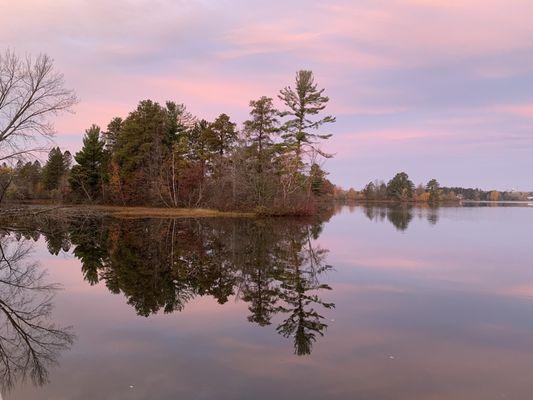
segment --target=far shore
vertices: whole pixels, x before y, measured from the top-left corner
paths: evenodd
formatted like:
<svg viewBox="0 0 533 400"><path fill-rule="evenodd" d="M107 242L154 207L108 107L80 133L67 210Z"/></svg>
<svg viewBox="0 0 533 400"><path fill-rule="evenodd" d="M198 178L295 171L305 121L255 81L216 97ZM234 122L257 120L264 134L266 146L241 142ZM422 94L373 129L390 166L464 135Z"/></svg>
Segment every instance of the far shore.
<svg viewBox="0 0 533 400"><path fill-rule="evenodd" d="M425 206L431 207L450 206L456 206L466 204L531 204L533 200L473 200L469 199L451 200L443 200L436 203L432 203L425 201L407 200L409 201L400 201L388 199L357 199L355 200L343 200L346 204L371 205L394 205Z"/></svg>

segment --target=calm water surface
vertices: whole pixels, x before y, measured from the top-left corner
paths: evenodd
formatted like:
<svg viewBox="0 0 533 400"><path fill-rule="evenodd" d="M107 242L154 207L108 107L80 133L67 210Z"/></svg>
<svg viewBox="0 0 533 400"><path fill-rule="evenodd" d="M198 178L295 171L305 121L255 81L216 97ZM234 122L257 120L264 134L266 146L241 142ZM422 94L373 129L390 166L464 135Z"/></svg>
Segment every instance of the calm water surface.
<svg viewBox="0 0 533 400"><path fill-rule="evenodd" d="M533 393L533 207L467 207L428 209L344 207L322 221L279 219L261 221L232 219L123 220L101 219L15 221L2 229L0 272L0 379L4 399L477 399L531 399Z"/></svg>

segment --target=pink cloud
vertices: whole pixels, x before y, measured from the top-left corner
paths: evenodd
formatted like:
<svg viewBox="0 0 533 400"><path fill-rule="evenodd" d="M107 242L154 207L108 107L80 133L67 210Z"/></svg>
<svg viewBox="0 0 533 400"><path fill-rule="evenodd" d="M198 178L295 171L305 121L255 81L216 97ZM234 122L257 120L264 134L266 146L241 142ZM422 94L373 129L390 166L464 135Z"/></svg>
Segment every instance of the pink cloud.
<svg viewBox="0 0 533 400"><path fill-rule="evenodd" d="M217 105L219 110L226 106L230 106L244 109L247 108L249 101L259 97L264 94L268 94L273 91L268 83L258 81L254 82L248 82L237 79L219 79L211 75L199 76L195 74L195 76L190 76L186 79L172 78L174 77L152 78L148 79L149 84L155 92L174 94L173 98L186 99L189 104L197 104L198 106L213 105Z"/></svg>
<svg viewBox="0 0 533 400"><path fill-rule="evenodd" d="M102 129L106 128L108 122L114 117L119 116L124 117L136 106L133 104L129 105L125 103L109 101L99 101L83 101L75 107L75 112L71 114L67 114L57 121L55 127L58 136L65 134L79 133L81 138L82 133L93 124L99 125Z"/></svg>
<svg viewBox="0 0 533 400"><path fill-rule="evenodd" d="M533 104L523 104L519 105L510 105L498 107L495 109L498 110L498 111L526 118L533 118Z"/></svg>
<svg viewBox="0 0 533 400"><path fill-rule="evenodd" d="M432 140L443 139L451 134L431 130L409 129L402 129L398 129L367 131L360 133L336 134L325 146L327 151L332 152L336 154L336 159L350 159L356 154L366 151L370 148L379 148L381 153L386 151L387 147L393 147L397 152L399 146L403 146L421 144L430 138Z"/></svg>
<svg viewBox="0 0 533 400"><path fill-rule="evenodd" d="M396 66L398 62L385 56L366 52L353 46L349 43L344 43L336 40L338 32L331 30L330 24L334 27L335 21L322 25L323 29L310 31L299 25L298 21L288 18L271 23L253 23L241 26L231 31L223 37L224 41L230 45L230 49L220 51L215 54L222 59L241 58L254 55L289 52L301 55L310 61L323 63L327 65L349 67L359 69L379 68Z"/></svg>
<svg viewBox="0 0 533 400"><path fill-rule="evenodd" d="M388 58L395 60L398 65L409 66L434 64L445 61L458 61L458 56L462 58L493 54L519 48L528 49L533 35L533 3L525 2L514 3L511 8L507 2L496 0L483 1L479 0L452 1L436 0L398 0L389 2L386 7L375 5L371 6L348 2L326 4L322 6L331 22L324 29L341 37L356 39L356 43L364 43L381 46Z"/></svg>

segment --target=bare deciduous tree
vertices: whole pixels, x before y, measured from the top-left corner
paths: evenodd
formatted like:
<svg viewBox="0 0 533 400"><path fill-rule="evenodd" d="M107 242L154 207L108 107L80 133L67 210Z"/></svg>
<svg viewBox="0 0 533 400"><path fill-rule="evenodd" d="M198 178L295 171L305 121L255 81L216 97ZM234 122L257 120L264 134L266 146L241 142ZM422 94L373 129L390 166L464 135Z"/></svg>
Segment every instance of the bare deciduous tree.
<svg viewBox="0 0 533 400"><path fill-rule="evenodd" d="M53 66L53 61L49 56L41 54L34 58L30 56L20 57L12 51L8 50L0 55L0 161L21 158L44 148L35 145L35 140L40 137L49 137L53 135L54 131L50 118L63 112L68 111L77 101L76 95L72 90L65 88L63 75L55 70Z"/></svg>

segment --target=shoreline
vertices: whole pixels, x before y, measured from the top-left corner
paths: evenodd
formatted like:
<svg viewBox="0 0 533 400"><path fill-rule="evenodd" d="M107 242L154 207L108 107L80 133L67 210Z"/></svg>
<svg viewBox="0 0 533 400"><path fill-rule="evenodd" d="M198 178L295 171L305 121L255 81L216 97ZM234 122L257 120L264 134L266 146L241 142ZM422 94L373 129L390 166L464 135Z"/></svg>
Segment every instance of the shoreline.
<svg viewBox="0 0 533 400"><path fill-rule="evenodd" d="M57 204L6 204L5 207L0 208L0 216L6 213L20 211L20 212L29 211L35 213L59 213L64 212L68 214L96 214L102 216L107 216L117 218L206 218L212 217L251 218L257 217L257 213L247 212L219 211L218 210L201 208L168 208L137 206L120 206L96 205Z"/></svg>

